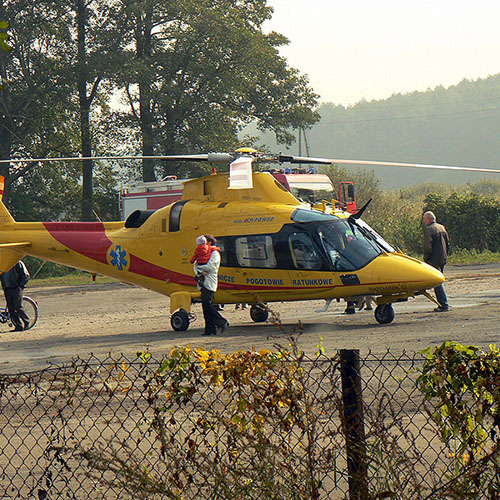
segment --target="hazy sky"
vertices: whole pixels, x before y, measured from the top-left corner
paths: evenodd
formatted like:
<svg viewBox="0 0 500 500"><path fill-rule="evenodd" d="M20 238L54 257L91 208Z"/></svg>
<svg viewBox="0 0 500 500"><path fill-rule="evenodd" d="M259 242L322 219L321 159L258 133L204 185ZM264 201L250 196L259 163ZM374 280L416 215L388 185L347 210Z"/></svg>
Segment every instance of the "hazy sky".
<svg viewBox="0 0 500 500"><path fill-rule="evenodd" d="M280 51L288 60L289 65L308 75L313 89L321 96L319 101L347 105L363 100L384 99L395 93L403 93L431 88L441 84L445 87L456 84L465 78L472 79L483 78L500 72L500 0L492 0L267 0L275 11L273 19L264 25L265 31L274 30L287 36L291 43Z"/></svg>

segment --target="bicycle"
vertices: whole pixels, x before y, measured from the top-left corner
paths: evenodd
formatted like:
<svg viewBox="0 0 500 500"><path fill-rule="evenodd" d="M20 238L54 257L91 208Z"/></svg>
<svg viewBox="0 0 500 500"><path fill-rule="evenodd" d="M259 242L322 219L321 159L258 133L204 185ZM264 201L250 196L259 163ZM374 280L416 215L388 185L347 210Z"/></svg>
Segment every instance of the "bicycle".
<svg viewBox="0 0 500 500"><path fill-rule="evenodd" d="M23 296L23 306L26 312L30 319L28 326L25 330L29 330L37 323L38 317L38 303L33 299L27 296ZM0 323L4 324L8 322L10 327L13 327L7 307L0 307Z"/></svg>

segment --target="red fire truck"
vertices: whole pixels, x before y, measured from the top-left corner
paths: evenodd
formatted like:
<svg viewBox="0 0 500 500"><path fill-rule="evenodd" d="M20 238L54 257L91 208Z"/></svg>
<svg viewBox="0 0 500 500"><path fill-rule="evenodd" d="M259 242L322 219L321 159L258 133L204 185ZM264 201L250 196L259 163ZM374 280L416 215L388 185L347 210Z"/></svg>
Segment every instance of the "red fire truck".
<svg viewBox="0 0 500 500"><path fill-rule="evenodd" d="M336 193L332 182L326 174L318 174L311 170L293 169L282 169L269 171L284 187L300 200L313 204L325 200L329 202L333 199L337 208L341 208L352 213L356 212L356 200L353 182L341 182ZM134 210L155 210L170 204L182 198L183 184L187 179L179 179L175 176L169 176L160 181L152 182L140 182L122 189L120 194L121 208L121 213L124 221Z"/></svg>
<svg viewBox="0 0 500 500"><path fill-rule="evenodd" d="M175 176L168 176L160 181L150 182L139 182L121 189L120 194L121 215L124 221L134 210L155 210L161 208L181 199L185 179L180 180Z"/></svg>

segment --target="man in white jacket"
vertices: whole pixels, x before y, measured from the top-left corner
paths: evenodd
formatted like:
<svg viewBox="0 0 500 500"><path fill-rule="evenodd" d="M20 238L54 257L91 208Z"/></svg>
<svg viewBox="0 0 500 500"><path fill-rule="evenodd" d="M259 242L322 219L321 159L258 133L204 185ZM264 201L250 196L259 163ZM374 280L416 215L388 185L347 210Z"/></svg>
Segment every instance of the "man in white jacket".
<svg viewBox="0 0 500 500"><path fill-rule="evenodd" d="M198 287L201 291L201 297L202 307L205 323L205 329L203 335L216 335L218 327L222 334L230 324L220 313L215 307L213 303L213 298L218 286L218 273L221 258L218 250L214 248L208 262L203 265L194 264L195 277L203 276L203 280L198 280ZM205 235L208 245L216 246L216 239L211 235Z"/></svg>

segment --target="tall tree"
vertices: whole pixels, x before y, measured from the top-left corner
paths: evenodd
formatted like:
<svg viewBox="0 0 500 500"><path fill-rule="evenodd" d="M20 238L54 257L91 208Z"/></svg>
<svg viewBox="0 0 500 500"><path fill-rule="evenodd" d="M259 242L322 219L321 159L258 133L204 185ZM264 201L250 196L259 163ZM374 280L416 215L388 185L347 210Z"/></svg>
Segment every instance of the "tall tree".
<svg viewBox="0 0 500 500"><path fill-rule="evenodd" d="M87 55L87 47L86 38L89 14L86 0L76 0L75 5L76 14L77 52L76 74L78 94L80 121L81 155L88 158L92 157L92 148L90 128L90 108L98 89L101 78L100 74L95 75L91 84L90 94L87 89L89 85L90 71ZM93 160L87 159L82 162L82 221L89 221L93 219L92 195L93 191L92 181L93 175Z"/></svg>
<svg viewBox="0 0 500 500"><path fill-rule="evenodd" d="M67 5L74 17L75 28L74 32L76 47L75 76L78 96L81 152L82 157L92 157L91 108L96 99L102 81L113 73L122 40L118 27L116 6L113 1L99 0L74 0ZM94 165L92 160L83 160L82 165L82 220L88 221L93 219L93 171Z"/></svg>
<svg viewBox="0 0 500 500"><path fill-rule="evenodd" d="M231 148L238 143L238 130L251 121L256 121L260 128L273 130L282 142L290 142L293 138L289 132L290 128L311 126L319 117L313 110L317 97L308 86L307 79L288 66L286 60L278 55L278 47L288 42L284 37L275 33L265 34L262 29L263 22L271 17L272 11L265 0L163 0L122 0L123 16L127 20L135 50L121 76L129 98L131 108L142 134L142 151L145 155ZM154 163L146 160L143 164L143 180L155 180ZM170 173L169 167L164 167L163 174Z"/></svg>
<svg viewBox="0 0 500 500"><path fill-rule="evenodd" d="M86 154L92 150L91 141L96 141L91 132L99 124L99 120L106 120L107 109L102 96L97 91L98 87L105 89L103 79L112 69L109 55L121 42L116 29L107 32L104 26L113 27L105 21L111 17L105 8L95 11L84 20L90 35L81 37L84 64L78 65L78 38L77 13L68 3L57 0L42 0L35 2L13 0L3 2L0 7L0 18L9 19L12 50L9 54L2 51L0 55L0 73L4 84L0 91L0 158L7 159L17 157L73 156L78 150ZM80 165L46 165L34 163L14 164L0 164L0 172L6 179L5 202L12 193L11 211L22 220L35 220L46 217L63 219L81 217L75 210L74 193L79 193L80 207L82 202ZM117 216L105 198L104 193L111 193L112 186L108 165L99 166L99 175L97 180L99 215L109 219ZM92 169L86 179L86 199L92 199L93 182ZM87 80L87 85L77 78L81 72ZM92 205L88 205L85 218L92 214ZM90 113L91 104L97 112L93 118ZM65 198L68 202L56 205L55 201ZM102 68L97 77L95 68ZM94 29L94 24L100 25L101 29ZM86 43L92 48L86 50Z"/></svg>
<svg viewBox="0 0 500 500"><path fill-rule="evenodd" d="M59 126L62 112L66 113L71 110L66 83L60 76L65 60L64 43L61 42L65 28L52 8L52 2L44 0L37 2L3 1L0 7L0 18L9 20L12 50L8 53L0 51L0 73L3 85L0 89L0 159L9 160L16 156L38 156L46 154L55 147L62 147L67 140L67 133ZM21 178L34 164L27 164L17 168L8 163L1 163L0 174L4 176L6 181L6 190L3 198L8 202L12 183Z"/></svg>
<svg viewBox="0 0 500 500"><path fill-rule="evenodd" d="M173 2L161 0L147 0L143 2L129 1L124 2L124 9L135 47L135 58L128 67L132 69L132 74L136 77L131 81L125 78L125 85L132 113L141 128L142 155L151 156L155 153L154 120L154 91L155 81L158 77L154 57L156 52L153 48L154 31L158 32L174 20L168 9ZM154 161L145 159L143 163L143 181L155 180L154 169ZM131 85L137 85L136 95L132 97Z"/></svg>

